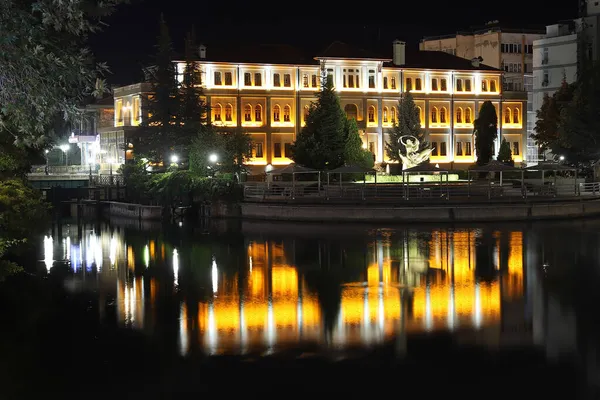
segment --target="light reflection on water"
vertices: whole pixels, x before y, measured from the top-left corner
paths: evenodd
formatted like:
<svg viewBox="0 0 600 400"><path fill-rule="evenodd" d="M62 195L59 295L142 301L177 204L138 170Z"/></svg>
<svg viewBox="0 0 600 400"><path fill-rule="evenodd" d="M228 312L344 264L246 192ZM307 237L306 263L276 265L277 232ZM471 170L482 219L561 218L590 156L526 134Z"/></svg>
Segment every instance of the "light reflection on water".
<svg viewBox="0 0 600 400"><path fill-rule="evenodd" d="M359 235L355 238L312 240L297 238L278 240L249 236L233 244L205 238L174 243L155 233L128 232L114 227L72 226L58 233L68 240L53 240L52 236L42 237L45 265L52 265L52 260L69 257L73 286L82 290L97 290L106 305L114 298L114 307L102 307L105 313L114 313L119 325L153 334L164 328L164 324L176 324L178 350L183 354L198 350L211 354L269 352L296 345L330 346L339 349L371 346L390 340L402 340L405 334L440 331L480 331L485 340L495 343L510 324L531 326L532 302L525 300L535 294L535 285L531 285L531 293L525 293L524 236L521 230L484 231L480 229L382 230ZM330 285L322 284L320 274L323 270L335 277ZM177 299L177 308L159 307L168 299ZM523 340L533 341L531 334Z"/></svg>

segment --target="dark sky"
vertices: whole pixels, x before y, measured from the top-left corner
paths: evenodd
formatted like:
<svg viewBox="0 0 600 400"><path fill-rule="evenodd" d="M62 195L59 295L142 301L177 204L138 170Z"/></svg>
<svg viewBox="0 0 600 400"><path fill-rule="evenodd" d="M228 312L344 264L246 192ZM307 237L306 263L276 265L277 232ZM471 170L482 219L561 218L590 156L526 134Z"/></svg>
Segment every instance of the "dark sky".
<svg viewBox="0 0 600 400"><path fill-rule="evenodd" d="M546 0L505 0L499 3L479 0L447 1L430 0L417 2L409 8L401 5L410 2L372 2L375 12L369 13L366 8L370 1L345 2L305 1L296 3L292 0L285 0L271 4L257 0L240 3L235 0L130 0L130 4L122 6L116 13L105 21L108 25L102 32L90 38L90 44L98 60L108 62L113 74L107 78L111 84L128 84L141 80L141 67L148 64L154 51L158 30L160 14L163 13L176 48L182 48L186 32L194 27L198 41L207 43L236 41L291 44L316 52L322 49L333 40L340 40L367 48L387 43L397 38L406 41L408 45L416 47L423 36L449 34L494 20L511 27L540 27L577 16L577 0L558 1L559 9ZM490 10L486 5L494 5Z"/></svg>

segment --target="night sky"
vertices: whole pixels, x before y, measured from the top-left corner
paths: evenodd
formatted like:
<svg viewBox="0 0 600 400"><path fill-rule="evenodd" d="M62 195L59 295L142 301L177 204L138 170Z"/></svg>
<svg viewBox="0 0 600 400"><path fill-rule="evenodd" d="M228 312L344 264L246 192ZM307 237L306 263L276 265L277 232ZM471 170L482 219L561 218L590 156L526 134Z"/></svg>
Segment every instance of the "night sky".
<svg viewBox="0 0 600 400"><path fill-rule="evenodd" d="M197 41L209 43L235 41L281 44L291 44L316 53L334 40L339 40L366 48L376 48L397 38L416 48L421 37L431 35L450 34L495 20L509 27L527 27L538 28L577 16L577 0L561 3L561 8L554 7L546 0L506 0L499 3L480 0L446 1L423 1L419 3L427 5L426 10L418 11L420 7L416 3L410 9L401 6L402 2L391 3L373 2L377 7L377 12L369 13L361 9L371 2L302 2L283 1L272 4L255 0L242 3L234 1L162 0L130 0L130 4L122 6L115 14L104 21L108 26L100 33L90 38L90 45L98 61L107 61L113 73L107 77L110 84L121 85L141 81L141 67L148 64L154 51L158 30L160 14L164 14L176 49L182 49L185 35L193 26L196 32ZM494 4L493 8L488 10L486 6Z"/></svg>

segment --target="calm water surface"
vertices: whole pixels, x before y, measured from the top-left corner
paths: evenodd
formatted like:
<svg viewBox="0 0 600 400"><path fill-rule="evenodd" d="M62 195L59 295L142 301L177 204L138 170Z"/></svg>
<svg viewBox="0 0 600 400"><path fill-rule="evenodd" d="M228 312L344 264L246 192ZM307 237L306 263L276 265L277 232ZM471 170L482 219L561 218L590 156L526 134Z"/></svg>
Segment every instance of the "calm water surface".
<svg viewBox="0 0 600 400"><path fill-rule="evenodd" d="M72 291L93 291L98 294L99 318L104 322L143 332L181 354L271 354L293 347L337 349L341 352L367 348L389 341L397 343L398 352L405 351L405 337L443 331L452 332L457 341L488 346L534 345L544 349L550 358L576 353L581 336L575 302L569 302L569 293L561 294L560 285L552 282L570 282L573 276L585 273L595 279L598 262L600 222L450 227L418 226L402 228L245 223L230 229L215 227L209 235L185 226L166 227L140 226L135 222L115 221L110 224L57 224L39 241L39 273L44 274L66 266L70 269L65 284Z"/></svg>

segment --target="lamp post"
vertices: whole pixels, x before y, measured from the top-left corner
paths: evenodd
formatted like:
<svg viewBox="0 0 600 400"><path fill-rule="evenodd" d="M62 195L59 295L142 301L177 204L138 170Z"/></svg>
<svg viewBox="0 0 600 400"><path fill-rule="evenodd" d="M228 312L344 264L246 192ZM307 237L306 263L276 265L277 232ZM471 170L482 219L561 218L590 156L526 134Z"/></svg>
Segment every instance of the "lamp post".
<svg viewBox="0 0 600 400"><path fill-rule="evenodd" d="M211 169L211 176L214 177L215 175L215 164L217 163L218 159L218 158L217 154L213 153L209 155L208 160L213 165L208 167Z"/></svg>
<svg viewBox="0 0 600 400"><path fill-rule="evenodd" d="M45 151L45 159L46 163L45 170L45 174L48 175L49 173L49 160L48 155L49 151L47 148Z"/></svg>

